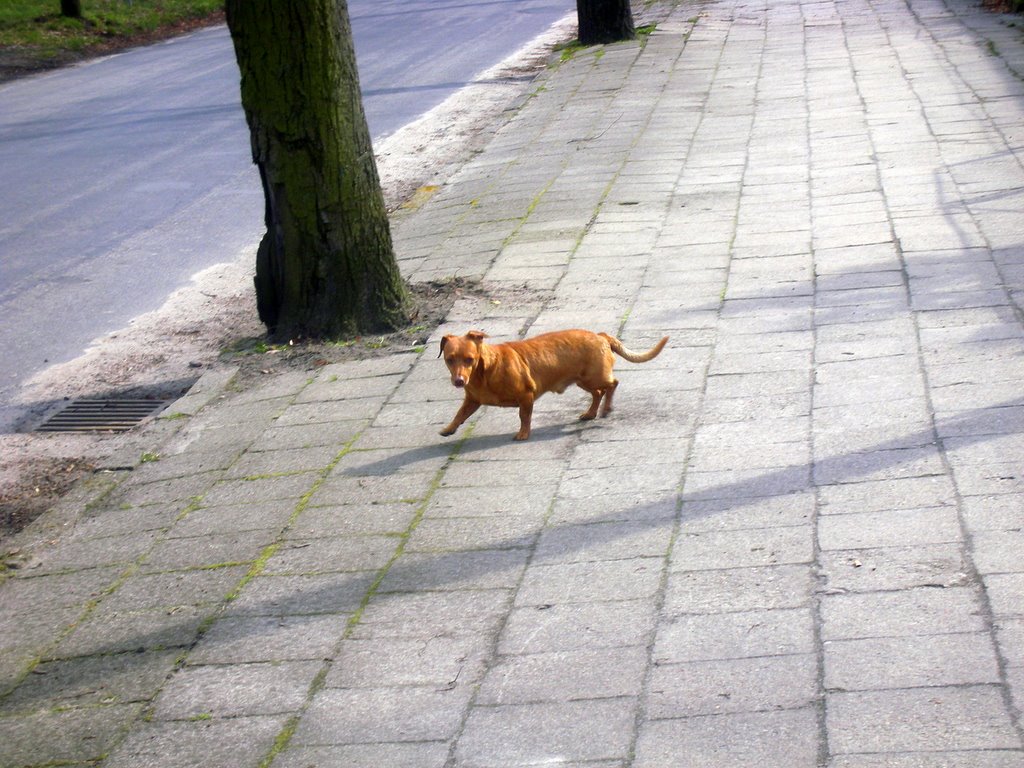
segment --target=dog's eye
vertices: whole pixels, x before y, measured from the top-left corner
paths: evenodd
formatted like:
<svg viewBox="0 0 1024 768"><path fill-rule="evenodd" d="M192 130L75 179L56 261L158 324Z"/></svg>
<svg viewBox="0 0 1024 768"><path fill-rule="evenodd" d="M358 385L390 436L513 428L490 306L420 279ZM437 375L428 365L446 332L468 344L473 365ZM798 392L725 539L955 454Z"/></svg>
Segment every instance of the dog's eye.
<svg viewBox="0 0 1024 768"><path fill-rule="evenodd" d="M464 359L464 364L467 366L471 366L474 362L473 358L468 357Z"/></svg>

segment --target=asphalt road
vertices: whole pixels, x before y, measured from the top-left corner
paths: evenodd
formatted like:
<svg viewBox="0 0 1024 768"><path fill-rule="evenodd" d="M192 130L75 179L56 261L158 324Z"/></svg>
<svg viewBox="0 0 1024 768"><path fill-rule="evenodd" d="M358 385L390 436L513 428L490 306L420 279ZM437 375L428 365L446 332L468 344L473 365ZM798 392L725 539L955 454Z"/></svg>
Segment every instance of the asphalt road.
<svg viewBox="0 0 1024 768"><path fill-rule="evenodd" d="M262 199L239 99L237 67L227 30L221 27L0 87L0 272L0 431L9 430L25 409L10 407L20 384L45 367L77 357L92 340L127 325L132 317L154 309L199 270L230 259L257 240L262 230ZM574 8L572 0L494 0L477 2L432 0L351 0L349 5L368 122L375 139L383 138L438 104L484 70L508 56Z"/></svg>

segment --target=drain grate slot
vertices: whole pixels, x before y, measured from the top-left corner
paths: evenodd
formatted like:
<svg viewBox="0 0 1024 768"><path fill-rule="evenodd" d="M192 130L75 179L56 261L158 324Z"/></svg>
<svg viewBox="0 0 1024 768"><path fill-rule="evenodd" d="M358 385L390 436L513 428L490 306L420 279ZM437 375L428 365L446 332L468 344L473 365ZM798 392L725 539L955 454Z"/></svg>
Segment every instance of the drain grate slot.
<svg viewBox="0 0 1024 768"><path fill-rule="evenodd" d="M50 417L33 431L38 432L82 432L99 431L122 432L127 431L138 425L148 417L165 408L169 401L163 400L83 400L73 400L63 409Z"/></svg>

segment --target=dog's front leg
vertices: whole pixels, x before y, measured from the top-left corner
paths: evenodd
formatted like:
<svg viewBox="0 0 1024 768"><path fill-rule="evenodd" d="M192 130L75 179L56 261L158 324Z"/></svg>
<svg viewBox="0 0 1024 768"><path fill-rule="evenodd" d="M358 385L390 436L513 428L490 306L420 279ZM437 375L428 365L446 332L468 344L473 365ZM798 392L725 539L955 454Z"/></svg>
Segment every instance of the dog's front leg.
<svg viewBox="0 0 1024 768"><path fill-rule="evenodd" d="M602 390L598 389L591 391L587 390L591 394L592 400L591 404L587 411L586 411L579 416L579 420L584 421L595 419L597 417L599 405L603 394Z"/></svg>
<svg viewBox="0 0 1024 768"><path fill-rule="evenodd" d="M459 426L460 426L479 409L481 403L472 399L467 395L462 405L451 422L439 433L443 436L449 436L455 433Z"/></svg>
<svg viewBox="0 0 1024 768"><path fill-rule="evenodd" d="M530 396L519 401L520 429L513 439L519 441L523 441L529 438L531 431L532 412L534 401L533 397Z"/></svg>

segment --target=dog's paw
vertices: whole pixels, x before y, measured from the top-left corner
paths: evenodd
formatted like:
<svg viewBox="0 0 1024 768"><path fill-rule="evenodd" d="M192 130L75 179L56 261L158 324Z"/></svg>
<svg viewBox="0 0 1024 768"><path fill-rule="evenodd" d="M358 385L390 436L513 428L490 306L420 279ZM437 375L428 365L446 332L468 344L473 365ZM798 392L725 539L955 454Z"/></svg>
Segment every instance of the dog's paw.
<svg viewBox="0 0 1024 768"><path fill-rule="evenodd" d="M448 437L454 434L456 430L454 429L444 429L439 432L440 436Z"/></svg>

